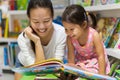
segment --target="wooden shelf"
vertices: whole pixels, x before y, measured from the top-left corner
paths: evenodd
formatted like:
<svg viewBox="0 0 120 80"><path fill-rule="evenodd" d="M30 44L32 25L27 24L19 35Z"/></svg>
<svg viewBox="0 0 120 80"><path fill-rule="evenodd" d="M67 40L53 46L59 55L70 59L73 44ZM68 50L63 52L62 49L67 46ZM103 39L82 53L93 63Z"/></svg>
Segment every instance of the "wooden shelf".
<svg viewBox="0 0 120 80"><path fill-rule="evenodd" d="M107 54L110 56L114 57L118 59L120 59L120 49L117 49L109 48L107 49L106 50Z"/></svg>
<svg viewBox="0 0 120 80"><path fill-rule="evenodd" d="M101 14L101 16L106 17L120 17L120 4L109 4L105 5L101 5L93 6L85 7L85 10L91 12L96 12Z"/></svg>
<svg viewBox="0 0 120 80"><path fill-rule="evenodd" d="M88 11L96 11L94 12L99 11L103 11L101 12L106 11L111 11L112 9L112 11L116 10L120 10L120 4L106 4L108 5L104 5L92 6L86 7L84 8Z"/></svg>
<svg viewBox="0 0 120 80"><path fill-rule="evenodd" d="M12 38L1 38L0 41L0 43L5 42L17 42L17 40Z"/></svg>
<svg viewBox="0 0 120 80"><path fill-rule="evenodd" d="M10 14L8 15L19 15L24 14L25 15L26 14L26 10L15 10L7 12Z"/></svg>

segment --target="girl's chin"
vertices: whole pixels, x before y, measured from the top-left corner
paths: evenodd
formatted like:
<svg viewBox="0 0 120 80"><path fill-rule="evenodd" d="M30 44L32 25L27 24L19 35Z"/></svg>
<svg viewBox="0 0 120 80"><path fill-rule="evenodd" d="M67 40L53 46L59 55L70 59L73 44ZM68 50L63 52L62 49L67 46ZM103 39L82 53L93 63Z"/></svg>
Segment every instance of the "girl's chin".
<svg viewBox="0 0 120 80"><path fill-rule="evenodd" d="M72 38L75 39L79 39L77 37L73 36Z"/></svg>

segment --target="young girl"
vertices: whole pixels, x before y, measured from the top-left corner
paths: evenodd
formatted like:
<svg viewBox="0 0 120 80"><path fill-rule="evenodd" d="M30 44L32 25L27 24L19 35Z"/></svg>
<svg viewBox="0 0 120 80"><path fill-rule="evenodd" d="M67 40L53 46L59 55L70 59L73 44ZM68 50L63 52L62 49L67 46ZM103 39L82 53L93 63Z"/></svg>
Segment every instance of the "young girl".
<svg viewBox="0 0 120 80"><path fill-rule="evenodd" d="M110 69L109 63L107 57L107 55L105 53L103 44L101 40L100 39L98 32L94 29L88 26L88 18L86 12L82 6L78 5L71 5L67 7L63 13L62 18L63 25L64 25L67 36L68 53L68 63L73 63L75 64L84 70L89 71L95 73L103 74L104 75L109 73Z"/></svg>

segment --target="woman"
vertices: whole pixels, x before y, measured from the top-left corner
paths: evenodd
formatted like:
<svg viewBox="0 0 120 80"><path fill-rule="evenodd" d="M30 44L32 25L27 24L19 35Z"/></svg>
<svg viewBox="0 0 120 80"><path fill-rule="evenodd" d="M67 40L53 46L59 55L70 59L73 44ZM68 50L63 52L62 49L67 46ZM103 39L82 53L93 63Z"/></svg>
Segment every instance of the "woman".
<svg viewBox="0 0 120 80"><path fill-rule="evenodd" d="M65 45L66 39L66 35L63 27L59 25L52 22L53 20L54 13L53 8L51 1L52 0L30 0L28 6L27 11L27 15L29 19L30 23L30 27L29 25L19 36L17 40L21 51L20 52L18 55L18 58L20 62L23 66L27 66L41 61L47 59L52 58L56 58L62 60L63 58Z"/></svg>

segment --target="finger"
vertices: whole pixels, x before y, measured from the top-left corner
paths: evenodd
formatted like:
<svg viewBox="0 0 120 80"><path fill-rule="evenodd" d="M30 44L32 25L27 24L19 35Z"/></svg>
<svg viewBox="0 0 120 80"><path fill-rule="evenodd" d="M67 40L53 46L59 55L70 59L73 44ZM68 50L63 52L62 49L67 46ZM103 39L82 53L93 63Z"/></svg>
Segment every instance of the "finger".
<svg viewBox="0 0 120 80"><path fill-rule="evenodd" d="M70 74L67 76L67 80L74 80L72 78L72 74Z"/></svg>
<svg viewBox="0 0 120 80"><path fill-rule="evenodd" d="M64 80L65 79L65 75L64 72L61 72L60 75L60 80Z"/></svg>
<svg viewBox="0 0 120 80"><path fill-rule="evenodd" d="M26 27L24 31L27 32L25 31L33 32L33 30L29 27L27 27L27 29Z"/></svg>

